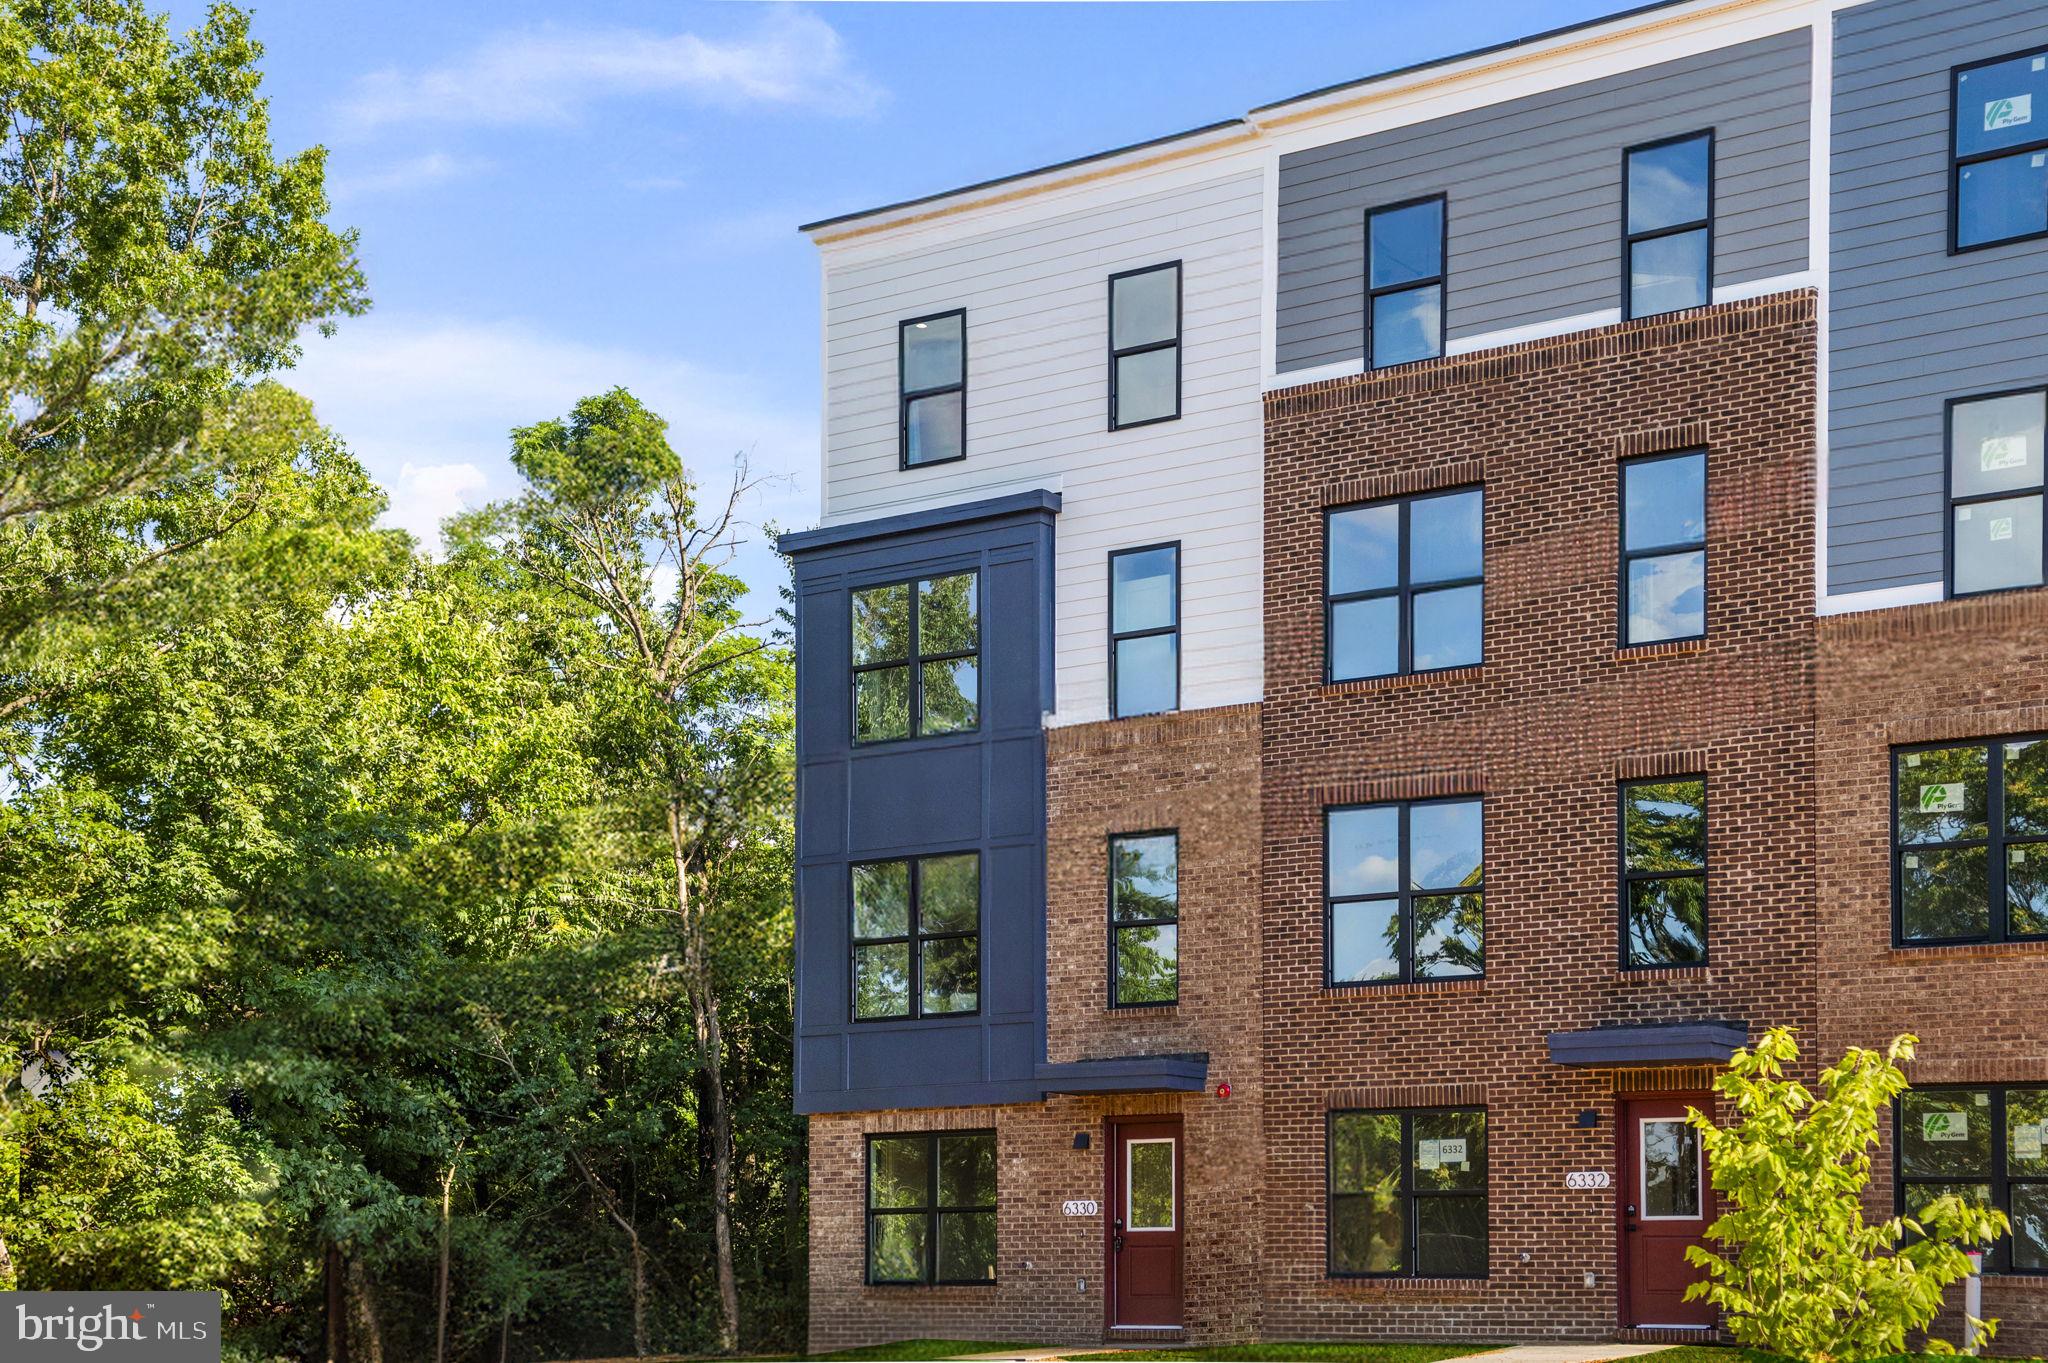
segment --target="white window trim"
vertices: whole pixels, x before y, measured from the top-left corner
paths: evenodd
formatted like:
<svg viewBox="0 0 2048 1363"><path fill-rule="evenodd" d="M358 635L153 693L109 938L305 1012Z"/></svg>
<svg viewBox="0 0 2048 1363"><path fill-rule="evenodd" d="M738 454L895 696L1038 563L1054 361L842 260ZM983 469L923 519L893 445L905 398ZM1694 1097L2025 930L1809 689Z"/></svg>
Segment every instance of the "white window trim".
<svg viewBox="0 0 2048 1363"><path fill-rule="evenodd" d="M1707 1194L1704 1165L1704 1147L1696 1135L1693 1143L1696 1167L1697 1210L1691 1215L1651 1215L1648 1211L1645 1129L1651 1124L1688 1126L1686 1118L1656 1117L1639 1118L1636 1150L1639 1220L1663 1222L1702 1221L1705 1217Z"/></svg>
<svg viewBox="0 0 2048 1363"><path fill-rule="evenodd" d="M1126 1231L1169 1232L1178 1230L1178 1137L1156 1137L1125 1140L1124 1195L1124 1218ZM1169 1202L1172 1217L1166 1225L1137 1225L1133 1209L1132 1151L1138 1146L1163 1144L1169 1147L1171 1181Z"/></svg>

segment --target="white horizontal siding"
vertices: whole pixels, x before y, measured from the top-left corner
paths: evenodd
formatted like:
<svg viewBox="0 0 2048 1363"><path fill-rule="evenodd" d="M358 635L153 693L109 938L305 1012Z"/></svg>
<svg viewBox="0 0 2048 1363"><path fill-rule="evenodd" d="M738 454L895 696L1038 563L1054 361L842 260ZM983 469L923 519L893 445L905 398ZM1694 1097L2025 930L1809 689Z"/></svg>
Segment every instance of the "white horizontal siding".
<svg viewBox="0 0 2048 1363"><path fill-rule="evenodd" d="M1030 486L1062 491L1055 571L1057 724L1107 717L1107 558L1112 549L1177 539L1182 547L1182 705L1191 709L1256 700L1262 675L1262 173L1244 159L1209 176L1138 196L1127 185L1059 215L949 238L928 231L900 254L826 252L824 523L835 524L968 501ZM1107 278L1112 273L1176 259L1183 261L1182 419L1122 432L1107 431ZM967 309L967 459L931 469L901 470L897 446L897 325L902 319L956 307Z"/></svg>

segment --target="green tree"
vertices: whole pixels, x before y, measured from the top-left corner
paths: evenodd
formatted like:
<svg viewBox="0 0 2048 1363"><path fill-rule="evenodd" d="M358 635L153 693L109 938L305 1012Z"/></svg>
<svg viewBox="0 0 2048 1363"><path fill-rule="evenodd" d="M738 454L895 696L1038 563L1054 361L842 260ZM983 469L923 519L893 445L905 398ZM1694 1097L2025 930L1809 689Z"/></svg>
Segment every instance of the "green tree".
<svg viewBox="0 0 2048 1363"><path fill-rule="evenodd" d="M1691 1245L1686 1256L1708 1276L1688 1289L1687 1299L1708 1299L1726 1315L1732 1335L1747 1346L1808 1363L1852 1363L1904 1353L1907 1334L1923 1329L1940 1309L1944 1290L1970 1272L1962 1246L1986 1244L2009 1230L2005 1214L1944 1194L1912 1216L1867 1223L1862 1208L1880 1116L1908 1086L1900 1063L1913 1057L1917 1039L1902 1034L1882 1053L1854 1047L1820 1076L1818 1095L1784 1073L1799 1057L1792 1030L1778 1027L1733 1057L1715 1087L1738 1115L1734 1125L1718 1127L1706 1113L1692 1112L1716 1186L1728 1208L1705 1233L1723 1252ZM1927 1341L1932 1352L1952 1352L1942 1340Z"/></svg>

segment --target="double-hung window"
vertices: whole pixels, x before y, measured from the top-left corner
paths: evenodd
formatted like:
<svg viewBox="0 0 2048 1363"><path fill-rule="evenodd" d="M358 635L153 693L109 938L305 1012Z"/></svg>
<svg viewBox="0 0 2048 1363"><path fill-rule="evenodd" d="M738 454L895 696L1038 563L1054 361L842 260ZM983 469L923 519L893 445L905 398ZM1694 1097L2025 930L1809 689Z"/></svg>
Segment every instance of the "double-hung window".
<svg viewBox="0 0 2048 1363"><path fill-rule="evenodd" d="M1635 147L1624 152L1624 277L1627 317L1640 317L1707 305L1711 294L1713 133L1698 132Z"/></svg>
<svg viewBox="0 0 2048 1363"><path fill-rule="evenodd" d="M1901 945L2015 940L2048 937L2048 739L2036 737L1902 749L1893 753L1895 829L1893 874L1897 940Z"/></svg>
<svg viewBox="0 0 2048 1363"><path fill-rule="evenodd" d="M1375 208L1367 213L1367 350L1370 368L1380 368L1442 356L1445 319L1445 274L1447 199L1442 195Z"/></svg>
<svg viewBox="0 0 2048 1363"><path fill-rule="evenodd" d="M1112 717L1119 718L1170 711L1179 708L1179 546L1168 544L1112 552L1109 558L1111 630L1109 667Z"/></svg>
<svg viewBox="0 0 2048 1363"><path fill-rule="evenodd" d="M1326 871L1326 983L1333 986L1478 976L1483 969L1483 802L1468 798L1330 808L1325 811Z"/></svg>
<svg viewBox="0 0 2048 1363"><path fill-rule="evenodd" d="M991 1130L868 1136L866 1145L867 1281L871 1284L982 1284L996 1281L997 1185L996 1136Z"/></svg>
<svg viewBox="0 0 2048 1363"><path fill-rule="evenodd" d="M1701 637L1706 633L1706 535L1705 454L1695 452L1633 459L1622 463L1621 589L1622 601L1621 642L1624 646Z"/></svg>
<svg viewBox="0 0 2048 1363"><path fill-rule="evenodd" d="M1483 492L1471 488L1338 509L1327 513L1325 528L1326 678L1331 682L1472 665L1482 660L1483 572Z"/></svg>
<svg viewBox="0 0 2048 1363"><path fill-rule="evenodd" d="M1898 1209L1911 1217L1940 1195L1953 1194L1965 1201L2006 1211L2012 1234L1987 1248L1985 1268L1998 1273L2048 1274L2048 1087L1945 1088L1910 1089L1898 1102Z"/></svg>
<svg viewBox="0 0 2048 1363"><path fill-rule="evenodd" d="M1627 781L1621 788L1623 966L1632 968L1700 964L1707 959L1706 889L1707 885L1706 785L1700 777Z"/></svg>
<svg viewBox="0 0 2048 1363"><path fill-rule="evenodd" d="M1176 832L1113 835L1109 841L1110 878L1111 1006L1118 1007L1171 1004L1178 998L1178 842Z"/></svg>
<svg viewBox="0 0 2048 1363"><path fill-rule="evenodd" d="M1327 1271L1332 1277L1399 1276L1434 1278L1484 1278L1488 1271L1487 1135L1484 1109L1428 1109L1404 1111L1335 1111L1329 1117L1327 1143Z"/></svg>
<svg viewBox="0 0 2048 1363"><path fill-rule="evenodd" d="M859 589L852 592L852 705L855 742L869 743L974 730L979 720L977 574L970 572Z"/></svg>
<svg viewBox="0 0 2048 1363"><path fill-rule="evenodd" d="M854 864L852 868L852 1012L856 1021L963 1015L978 1012L979 986L980 859L977 853L969 853Z"/></svg>
<svg viewBox="0 0 2048 1363"><path fill-rule="evenodd" d="M1950 593L1956 595L2043 585L2044 577L2044 418L2048 418L2048 390L2036 389L1952 401L1947 409L1950 522Z"/></svg>
<svg viewBox="0 0 2048 1363"><path fill-rule="evenodd" d="M899 323L899 462L904 469L959 460L965 456L964 439L966 369L965 310L951 311Z"/></svg>
<svg viewBox="0 0 2048 1363"><path fill-rule="evenodd" d="M1175 262L1112 275L1110 279L1110 430L1175 419L1180 413L1181 265Z"/></svg>
<svg viewBox="0 0 2048 1363"><path fill-rule="evenodd" d="M1953 171L1951 218L1951 250L1962 251L2048 235L2048 47L1957 68L1952 89Z"/></svg>

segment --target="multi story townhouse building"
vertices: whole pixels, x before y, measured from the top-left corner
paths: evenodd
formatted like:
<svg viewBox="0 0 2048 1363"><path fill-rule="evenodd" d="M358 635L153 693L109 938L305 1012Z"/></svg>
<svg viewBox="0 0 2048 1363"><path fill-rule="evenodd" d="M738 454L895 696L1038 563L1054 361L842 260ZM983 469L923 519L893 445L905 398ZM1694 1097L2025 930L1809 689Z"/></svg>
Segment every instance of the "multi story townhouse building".
<svg viewBox="0 0 2048 1363"><path fill-rule="evenodd" d="M806 227L824 257L824 518L783 541L796 569L799 705L797 1107L811 1119L811 1343L822 1348L925 1335L1058 1341L1433 1336L1697 1339L1716 1322L1682 1294L1716 1195L1686 1115L1735 1048L1773 1024L1799 1027L1811 1061L1910 1030L1924 1038L1911 1089L1886 1124L1873 1215L1952 1189L2005 1208L2015 1232L1990 1251L1985 1299L2008 1349L2048 1347L2048 746L2048 597L2043 587L2043 426L2048 413L2048 12L2035 0L1683 0L1302 96L1174 137Z"/></svg>

